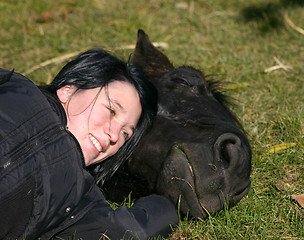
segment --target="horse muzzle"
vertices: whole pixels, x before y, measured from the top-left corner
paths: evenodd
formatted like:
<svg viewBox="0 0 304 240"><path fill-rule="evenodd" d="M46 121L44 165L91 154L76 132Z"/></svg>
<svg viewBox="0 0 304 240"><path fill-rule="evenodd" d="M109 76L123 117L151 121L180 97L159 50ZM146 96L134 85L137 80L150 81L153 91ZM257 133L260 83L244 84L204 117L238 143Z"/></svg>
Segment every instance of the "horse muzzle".
<svg viewBox="0 0 304 240"><path fill-rule="evenodd" d="M205 218L211 213L220 211L228 204L229 207L233 206L245 196L248 192L250 187L251 153L249 145L242 142L238 136L232 133L224 133L217 138L213 145L209 143L180 143L173 145L168 153L157 181L156 189L158 193L167 197L172 201L180 205L180 209L183 214L188 214L193 217Z"/></svg>

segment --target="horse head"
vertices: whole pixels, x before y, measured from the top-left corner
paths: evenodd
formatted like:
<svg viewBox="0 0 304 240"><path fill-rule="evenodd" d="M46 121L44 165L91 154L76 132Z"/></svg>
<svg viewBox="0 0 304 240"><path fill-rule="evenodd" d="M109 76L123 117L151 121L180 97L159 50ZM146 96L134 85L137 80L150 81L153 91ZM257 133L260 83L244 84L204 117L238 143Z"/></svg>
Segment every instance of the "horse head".
<svg viewBox="0 0 304 240"><path fill-rule="evenodd" d="M241 124L228 108L223 94L217 89L215 82L208 82L202 72L189 66L183 66L175 68L168 58L151 43L147 34L139 29L136 47L133 56L133 64L141 67L147 75L149 80L156 86L159 95L158 114L152 130L144 139L128 162L129 173L145 178L151 192L156 192L168 198L176 204L180 201L180 208L182 213L189 213L191 216L205 218L211 213L219 211L226 206L233 206L248 193L250 186L251 158L251 148Z"/></svg>

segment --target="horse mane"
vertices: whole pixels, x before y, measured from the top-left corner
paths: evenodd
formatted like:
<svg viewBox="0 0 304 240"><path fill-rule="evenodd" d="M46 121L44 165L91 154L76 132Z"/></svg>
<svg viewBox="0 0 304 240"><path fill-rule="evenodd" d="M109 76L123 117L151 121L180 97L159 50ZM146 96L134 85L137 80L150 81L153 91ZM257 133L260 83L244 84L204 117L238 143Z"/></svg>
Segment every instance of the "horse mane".
<svg viewBox="0 0 304 240"><path fill-rule="evenodd" d="M248 134L243 127L243 126L240 120L231 110L231 108L237 106L235 98L228 94L227 89L225 86L226 85L223 81L213 78L214 75L207 75L205 76L204 76L207 83L208 83L210 90L217 101L224 106L227 111L230 115L235 125L246 135L248 135Z"/></svg>

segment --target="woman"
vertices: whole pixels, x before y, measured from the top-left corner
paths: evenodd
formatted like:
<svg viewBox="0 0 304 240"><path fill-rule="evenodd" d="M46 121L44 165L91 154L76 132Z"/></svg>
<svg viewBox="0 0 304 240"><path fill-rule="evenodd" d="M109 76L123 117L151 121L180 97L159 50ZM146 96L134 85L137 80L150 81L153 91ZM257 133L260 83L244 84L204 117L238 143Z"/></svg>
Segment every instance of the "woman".
<svg viewBox="0 0 304 240"><path fill-rule="evenodd" d="M4 70L0 70L0 239L14 239L18 238L33 239L50 239L55 237L68 238L98 239L105 237L113 239L135 237L141 239L171 233L170 224L177 224L177 218L174 206L167 200L159 196L151 196L140 199L129 209L122 207L114 211L110 208L95 182L103 182L114 173L124 160L128 158L145 132L149 129L156 114L156 92L152 85L146 81L137 68L119 60L103 50L91 50L82 54L63 68L50 85L39 89L24 76ZM85 170L88 165L92 175Z"/></svg>
<svg viewBox="0 0 304 240"><path fill-rule="evenodd" d="M136 128L133 135L121 129L122 134L128 134L128 140L111 160L106 161L103 165L91 166L90 169L96 175L98 175L98 180L103 182L114 173L124 160L130 157L140 139L151 126L157 111L157 93L153 85L144 80L143 74L138 69L118 60L118 59L104 51L91 50L84 53L74 60L68 63L58 74L50 85L46 87L47 92L58 96L65 109L68 114L68 130L72 132L81 145L85 145L83 138L79 132L79 126L71 118L82 116L86 114L81 125L84 131L90 130L89 125L93 117L99 115L91 112L94 106L94 111L98 108L98 104L95 99L102 95L107 102L103 104L106 108L107 113L113 114L117 113L117 106L113 105L108 95L109 83L112 86L113 81L116 80L115 84L123 85L121 91L119 90L118 94L124 94L128 97L136 95L135 106L125 106L137 108L142 112ZM82 97L87 99L87 96L78 96L79 91L81 95L84 89L92 92L91 96L81 108L76 102L76 113L71 113L74 102L75 101ZM90 160L88 155L92 154L91 150L81 146L83 151L87 166L92 164L92 160ZM108 116L107 120L104 119L104 125L112 117ZM114 152L120 149L116 143ZM125 102L125 98L120 97L120 101ZM94 163L101 161L97 158L93 162ZM112 128L114 128L114 122L110 122ZM140 101L140 106L138 106L138 96ZM78 98L73 100L68 97ZM81 98L78 102L83 102ZM60 99L66 97L68 99Z"/></svg>

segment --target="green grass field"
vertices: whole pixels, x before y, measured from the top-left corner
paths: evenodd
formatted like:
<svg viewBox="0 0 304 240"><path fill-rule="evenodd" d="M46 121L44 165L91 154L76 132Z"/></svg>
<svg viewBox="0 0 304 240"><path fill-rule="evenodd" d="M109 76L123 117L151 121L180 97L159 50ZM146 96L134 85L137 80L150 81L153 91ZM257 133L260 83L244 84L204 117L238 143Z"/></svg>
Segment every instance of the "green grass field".
<svg viewBox="0 0 304 240"><path fill-rule="evenodd" d="M205 220L183 220L180 227L173 234L171 239L304 239L304 210L291 198L292 194L304 194L304 0L298 0L195 0L166 0L85 0L28 0L24 1L12 0L1 0L0 5L0 67L11 69L23 73L38 84L50 82L67 60L66 55L94 47L104 48L126 59L132 51L128 46L135 43L137 30L141 28L147 32L153 42L164 42L168 44L168 48L164 50L175 66L191 65L222 81L229 95L234 97L236 105L233 109L239 117L249 135L253 151L252 187L249 193L236 207L221 212ZM42 66L38 65L58 57L63 59ZM281 63L284 67L276 67Z"/></svg>

